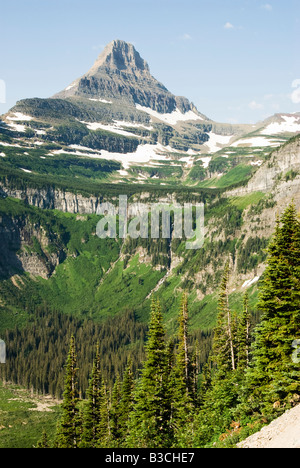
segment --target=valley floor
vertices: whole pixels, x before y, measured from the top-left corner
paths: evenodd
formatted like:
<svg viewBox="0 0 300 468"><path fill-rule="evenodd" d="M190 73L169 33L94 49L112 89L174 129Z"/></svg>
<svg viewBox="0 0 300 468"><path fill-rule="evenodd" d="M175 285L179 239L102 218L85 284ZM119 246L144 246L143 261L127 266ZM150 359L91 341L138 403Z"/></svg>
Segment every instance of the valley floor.
<svg viewBox="0 0 300 468"><path fill-rule="evenodd" d="M51 436L55 433L58 420L60 416L59 405L59 401L49 396L37 395L15 384L0 382L0 448L31 448L36 447L41 437L44 430Z"/></svg>

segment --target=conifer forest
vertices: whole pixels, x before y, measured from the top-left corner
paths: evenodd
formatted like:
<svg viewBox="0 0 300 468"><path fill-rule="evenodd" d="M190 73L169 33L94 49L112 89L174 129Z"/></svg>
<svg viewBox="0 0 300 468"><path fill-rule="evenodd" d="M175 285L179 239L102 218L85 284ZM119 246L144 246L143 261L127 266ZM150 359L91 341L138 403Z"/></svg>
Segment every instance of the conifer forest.
<svg viewBox="0 0 300 468"><path fill-rule="evenodd" d="M228 284L230 277L230 259L226 264L220 285L217 322L212 334L210 350L206 360L200 358L205 349L201 345L201 337L192 336L189 330L189 315L188 292L183 293L178 313L177 334L171 339L167 338L163 323L163 311L158 298L153 299L145 349L139 349L142 366L138 369L131 356L127 356L125 370L122 374L117 370L116 378L112 382L104 372L105 362L101 363L100 351L106 341L105 332L90 354L92 369L82 398L82 374L79 364L79 355L84 348L79 349L75 338L76 330L74 325L69 344L69 350L64 370L62 411L56 433L52 438L44 432L38 447L73 448L202 448L216 445L220 447L232 447L240 440L251 434L285 410L296 405L300 399L299 360L295 358L298 349L293 340L299 335L300 317L300 224L295 207L292 203L277 220L276 229L267 249L266 271L260 285L259 308L262 314L259 323L254 326L247 291L244 296L242 310L237 314L232 312L228 299Z"/></svg>

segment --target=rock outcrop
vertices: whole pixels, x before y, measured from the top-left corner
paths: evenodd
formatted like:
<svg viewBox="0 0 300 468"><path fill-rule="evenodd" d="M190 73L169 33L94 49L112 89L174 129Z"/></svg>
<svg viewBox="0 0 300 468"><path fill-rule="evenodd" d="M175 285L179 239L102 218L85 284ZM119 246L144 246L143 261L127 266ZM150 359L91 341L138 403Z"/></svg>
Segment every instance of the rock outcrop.
<svg viewBox="0 0 300 468"><path fill-rule="evenodd" d="M293 197L296 201L300 201L300 192L299 188L300 172L300 137L298 136L271 153L271 157L259 168L249 182L244 186L227 192L227 196L238 196L254 192L267 192L272 194L275 201L279 202L280 207L286 203L286 199L291 200Z"/></svg>
<svg viewBox="0 0 300 468"><path fill-rule="evenodd" d="M39 276L46 279L52 274L58 264L63 260L64 256L63 249L57 248L55 252L49 251L48 248L51 242L46 232L41 225L34 223L29 219L25 217L24 218L5 216L0 216L0 278L7 278L23 272L29 273L35 276Z"/></svg>

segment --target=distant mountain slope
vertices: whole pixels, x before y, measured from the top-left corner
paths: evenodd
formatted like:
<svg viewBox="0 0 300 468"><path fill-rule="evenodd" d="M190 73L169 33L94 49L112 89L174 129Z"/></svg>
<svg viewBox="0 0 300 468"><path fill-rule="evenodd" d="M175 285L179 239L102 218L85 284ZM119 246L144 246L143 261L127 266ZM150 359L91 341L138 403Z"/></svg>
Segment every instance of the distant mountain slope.
<svg viewBox="0 0 300 468"><path fill-rule="evenodd" d="M181 185L195 187L225 188L237 184L245 183L264 162L273 148L278 147L300 131L300 114L278 114L255 125L234 125L214 122L200 112L187 98L175 96L161 83L151 75L149 66L132 44L119 40L115 40L108 44L88 72L51 98L45 99L36 98L23 100L17 103L0 121L0 166L30 172L33 176L50 175L65 177L71 174L73 166L85 166L89 170L75 170L74 177L94 179L116 184L121 182L141 185L150 184L156 186L162 184L169 186ZM99 170L99 160L104 160L105 171ZM53 164L54 157L56 162L54 171Z"/></svg>

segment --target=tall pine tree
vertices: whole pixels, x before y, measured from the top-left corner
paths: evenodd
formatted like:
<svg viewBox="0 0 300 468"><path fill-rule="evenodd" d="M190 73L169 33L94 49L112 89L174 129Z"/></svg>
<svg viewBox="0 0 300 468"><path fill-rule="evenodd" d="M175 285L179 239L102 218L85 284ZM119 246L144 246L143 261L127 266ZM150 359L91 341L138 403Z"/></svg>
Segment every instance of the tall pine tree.
<svg viewBox="0 0 300 468"><path fill-rule="evenodd" d="M73 335L71 338L69 351L66 366L65 386L63 396L62 415L55 444L58 448L78 448L80 440L80 428L81 428L79 416L78 403L79 399L78 395L77 366L77 359L75 345L75 339Z"/></svg>
<svg viewBox="0 0 300 468"><path fill-rule="evenodd" d="M179 318L178 343L178 347L175 359L175 363L173 371L173 378L171 382L172 386L171 390L172 400L172 423L177 430L189 416L193 410L194 392L193 370L191 360L189 349L188 340L188 299L186 293L184 293L181 300Z"/></svg>
<svg viewBox="0 0 300 468"><path fill-rule="evenodd" d="M81 447L86 448L95 448L99 437L99 428L101 421L101 405L103 401L102 388L102 375L100 367L100 360L99 347L97 344L96 353L93 365L91 377L89 383L89 387L87 391L87 400L84 415L83 431L82 438Z"/></svg>
<svg viewBox="0 0 300 468"><path fill-rule="evenodd" d="M249 297L248 292L246 292L243 299L243 310L238 322L238 331L237 335L238 349L238 366L237 364L238 369L243 371L249 367L250 357L250 351L251 339L250 332L251 320L251 316L249 308Z"/></svg>
<svg viewBox="0 0 300 468"><path fill-rule="evenodd" d="M284 403L290 403L300 397L300 373L299 364L295 363L292 358L293 351L292 342L300 336L300 225L295 206L292 202L278 220L274 236L269 246L268 251L267 267L264 276L260 297L259 307L262 312L262 319L255 331L255 340L253 352L253 361L248 376L248 382L251 389L250 401L256 401L258 407L262 407L263 411L268 412L272 411L272 406L276 407Z"/></svg>
<svg viewBox="0 0 300 468"><path fill-rule="evenodd" d="M230 264L227 260L225 267L220 289L218 308L217 324L214 330L213 347L213 360L217 366L218 372L220 375L236 369L236 358L235 347L236 347L234 330L232 317L232 313L229 306L229 286Z"/></svg>
<svg viewBox="0 0 300 468"><path fill-rule="evenodd" d="M146 359L143 366L141 377L137 385L137 389L135 393L135 403L130 422L130 433L127 439L128 446L139 448L157 448L170 447L172 436L170 425L171 409L171 402L168 390L168 381L169 377L167 372L168 364L162 314L160 305L158 301L153 300L151 308L151 316L148 339L146 346Z"/></svg>
<svg viewBox="0 0 300 468"><path fill-rule="evenodd" d="M119 425L119 439L123 442L126 438L128 434L128 427L130 415L133 407L134 399L134 379L132 371L132 364L131 360L129 360L122 383L119 407L119 417L118 421Z"/></svg>
<svg viewBox="0 0 300 468"><path fill-rule="evenodd" d="M186 442L185 435L186 429L193 420L196 400L195 367L193 364L189 347L188 318L188 298L186 293L183 293L181 301L178 322L179 322L178 337L178 344L177 351L175 355L175 362L170 374L170 395L172 403L172 417L171 422L174 435L175 444L181 444L183 440Z"/></svg>

